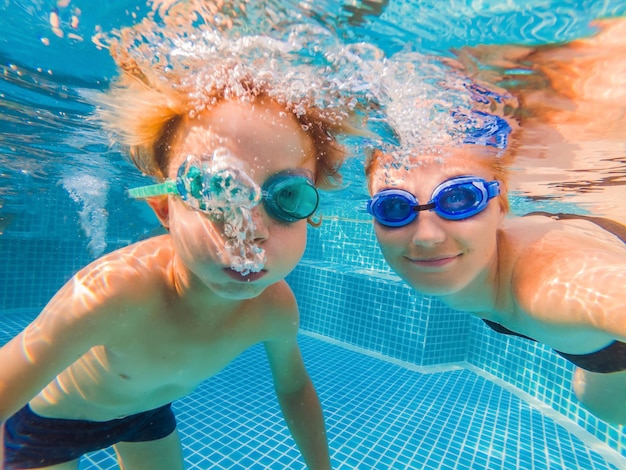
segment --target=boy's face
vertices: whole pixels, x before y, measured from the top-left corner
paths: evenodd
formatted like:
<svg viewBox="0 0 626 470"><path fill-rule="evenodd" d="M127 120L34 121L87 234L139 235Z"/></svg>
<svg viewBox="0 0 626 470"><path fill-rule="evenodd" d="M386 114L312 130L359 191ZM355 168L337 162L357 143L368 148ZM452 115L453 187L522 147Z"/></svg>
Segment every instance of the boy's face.
<svg viewBox="0 0 626 470"><path fill-rule="evenodd" d="M401 227L387 227L375 221L375 232L383 254L390 266L413 288L426 295L444 296L456 293L468 286L496 259L496 234L504 214L496 197L490 200L484 210L463 220L446 220L431 210L419 211L416 219ZM377 167L371 172L369 184L372 195L384 189L393 188L407 191L415 196L419 204L429 203L436 187L446 180L463 175L480 177L488 181L493 180L493 174L482 166L471 162L467 156L449 157L443 161L436 157L423 156L410 169Z"/></svg>
<svg viewBox="0 0 626 470"><path fill-rule="evenodd" d="M262 270L245 275L232 268L234 252L224 244L233 242L234 237L224 235L224 222L192 208L179 197L169 196L168 226L180 261L203 283L223 298L242 299L256 297L268 286L286 277L300 260L306 246L306 220L283 222L271 217L260 203L248 211L255 228L245 236L245 247L263 250L266 255ZM169 178L175 180L178 169L189 155L210 157L217 148L225 149L242 163L248 176L260 187L275 173L287 170L304 170L314 176L315 151L312 140L307 136L294 116L272 101L257 101L244 104L234 101L225 101L195 118L188 118L173 146L169 167Z"/></svg>

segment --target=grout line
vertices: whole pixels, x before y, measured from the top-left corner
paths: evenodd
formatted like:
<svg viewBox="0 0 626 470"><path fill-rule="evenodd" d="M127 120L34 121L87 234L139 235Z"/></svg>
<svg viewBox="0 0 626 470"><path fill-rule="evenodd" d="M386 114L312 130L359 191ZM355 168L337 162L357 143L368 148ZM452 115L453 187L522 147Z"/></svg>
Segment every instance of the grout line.
<svg viewBox="0 0 626 470"><path fill-rule="evenodd" d="M33 319L39 309L40 310L42 309L38 307L23 307L21 308L16 308L6 309L0 310L0 317L4 316L21 315L23 316L28 315L33 315Z"/></svg>
<svg viewBox="0 0 626 470"><path fill-rule="evenodd" d="M327 343L332 344L357 353L384 361L398 366L403 368L424 374L428 374L453 371L466 369L469 363L463 362L448 363L443 365L419 366L409 362L400 360L386 355L344 342L313 332L301 330L300 333L304 335Z"/></svg>
<svg viewBox="0 0 626 470"><path fill-rule="evenodd" d="M615 465L619 468L626 468L626 457L621 456L620 453L580 426L575 422L535 397L500 378L470 363L466 363L465 368L470 371L501 387L540 411L543 415L548 417L564 428L571 434L580 439L585 445L599 454L609 463Z"/></svg>

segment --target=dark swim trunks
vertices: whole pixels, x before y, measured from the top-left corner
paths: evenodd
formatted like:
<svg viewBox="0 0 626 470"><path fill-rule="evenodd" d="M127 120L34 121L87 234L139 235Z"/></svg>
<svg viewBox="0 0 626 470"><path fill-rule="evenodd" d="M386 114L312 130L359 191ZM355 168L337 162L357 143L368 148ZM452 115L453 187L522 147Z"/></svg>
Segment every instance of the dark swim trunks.
<svg viewBox="0 0 626 470"><path fill-rule="evenodd" d="M607 373L618 372L626 370L626 343L616 340L604 348L591 353L578 355L565 353L554 350L560 355L578 367L592 372L601 373ZM533 212L526 215L538 215L547 216L558 220L575 219L587 220L594 223L616 236L626 244L626 226L612 220L604 218L572 214L554 214L543 212ZM497 323L483 319L484 322L493 330L503 334L521 337L535 341L533 339L521 334L515 332Z"/></svg>
<svg viewBox="0 0 626 470"><path fill-rule="evenodd" d="M3 469L10 470L46 467L78 459L84 454L109 447L119 442L140 442L151 441L163 438L172 433L176 427L176 420L169 404L162 407L123 418L102 422L49 418L42 417L34 413L27 405L6 421L4 436L5 461Z"/></svg>

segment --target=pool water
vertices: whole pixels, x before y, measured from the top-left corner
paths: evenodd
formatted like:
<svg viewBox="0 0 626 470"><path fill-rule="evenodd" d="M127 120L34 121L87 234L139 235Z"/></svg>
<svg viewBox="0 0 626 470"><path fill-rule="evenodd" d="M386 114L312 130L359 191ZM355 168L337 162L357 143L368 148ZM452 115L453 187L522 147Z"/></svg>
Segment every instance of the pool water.
<svg viewBox="0 0 626 470"><path fill-rule="evenodd" d="M306 365L322 400L334 469L555 469L626 469L626 430L608 425L580 408L570 388L573 367L554 352L534 342L498 335L465 313L450 310L435 299L416 295L388 268L376 244L370 219L360 210L364 194L361 160L346 164L346 190L323 198L324 221L320 228L309 228L309 241L303 261L288 278L301 307L301 345ZM146 183L109 143L99 128L87 118L94 109L89 97L105 88L115 72L107 52L95 50L87 39L96 26L115 27L132 21L126 10L140 14L146 6L128 1L98 5L78 1L62 8L43 0L5 2L0 20L5 33L0 44L0 242L0 345L27 325L62 284L93 258L158 232L158 222L141 202L129 201L123 190ZM262 347L254 347L191 395L174 403L188 469L302 469L303 463L278 409ZM516 42L529 44L563 41L589 33L590 18L626 14L624 1L530 2L488 1L390 1L382 14L367 22L348 21L339 31L349 37L360 35L390 53L414 38L425 52L442 51L467 44ZM514 197L513 210L580 210L566 199L535 200ZM80 469L116 469L112 450L103 450L84 457ZM57 7L65 33L62 39L50 31L49 14ZM80 27L74 32L84 40L67 37L71 12L82 11ZM321 1L317 7L333 12L359 2Z"/></svg>

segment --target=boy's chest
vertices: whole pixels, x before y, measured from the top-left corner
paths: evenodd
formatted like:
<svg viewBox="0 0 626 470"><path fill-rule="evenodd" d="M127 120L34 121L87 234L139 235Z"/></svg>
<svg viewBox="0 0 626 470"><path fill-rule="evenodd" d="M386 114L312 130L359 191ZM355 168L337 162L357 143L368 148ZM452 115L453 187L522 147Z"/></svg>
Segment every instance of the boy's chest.
<svg viewBox="0 0 626 470"><path fill-rule="evenodd" d="M205 321L201 318L195 318L182 321L156 321L148 325L138 325L127 330L103 350L111 372L122 378L128 384L140 382L143 387L149 385L156 387L170 385L194 388L202 381L218 373L244 351L251 346L266 339L266 322L258 315L250 313L227 315Z"/></svg>

